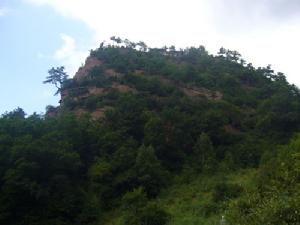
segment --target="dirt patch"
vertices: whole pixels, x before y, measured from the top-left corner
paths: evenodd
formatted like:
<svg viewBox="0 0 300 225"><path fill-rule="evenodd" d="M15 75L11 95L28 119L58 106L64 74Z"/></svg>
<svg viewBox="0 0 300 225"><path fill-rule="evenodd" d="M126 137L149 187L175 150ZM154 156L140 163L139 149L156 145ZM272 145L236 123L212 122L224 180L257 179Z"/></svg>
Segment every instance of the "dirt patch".
<svg viewBox="0 0 300 225"><path fill-rule="evenodd" d="M206 93L202 91L196 90L189 88L181 88L181 89L184 93L186 95L191 97L200 96L198 95L204 96L202 95L207 96L207 93Z"/></svg>
<svg viewBox="0 0 300 225"><path fill-rule="evenodd" d="M89 87L88 89L89 95L96 95L103 94L105 92L105 88L100 88L93 86L95 87Z"/></svg>
<svg viewBox="0 0 300 225"><path fill-rule="evenodd" d="M104 117L105 116L105 112L110 109L112 108L110 107L103 107L105 108L101 108L97 109L91 113L91 115L92 119L96 120Z"/></svg>
<svg viewBox="0 0 300 225"><path fill-rule="evenodd" d="M90 114L92 119L95 120L102 118L105 116L105 112L111 109L112 109L112 107L106 106L102 108L99 108L91 112L88 111L84 109L80 108L76 109L74 112L74 114L78 117L83 114L86 113Z"/></svg>
<svg viewBox="0 0 300 225"><path fill-rule="evenodd" d="M233 134L240 134L241 132L241 131L230 124L228 124L224 126L224 130L228 133Z"/></svg>
<svg viewBox="0 0 300 225"><path fill-rule="evenodd" d="M84 93L86 94L80 94L82 95L72 97L72 100L79 101L83 99L87 98L92 95L99 95L105 93L106 88L100 88L93 86L95 87L90 87L88 88L88 92ZM65 102L64 101L68 96L69 98L69 92L70 91L66 90L62 93L61 98L61 102Z"/></svg>
<svg viewBox="0 0 300 225"><path fill-rule="evenodd" d="M88 113L88 111L81 108L74 110L74 114L78 117L83 114L86 113Z"/></svg>
<svg viewBox="0 0 300 225"><path fill-rule="evenodd" d="M117 72L113 69L106 69L105 71L105 75L109 77L112 77L119 78L123 76L122 74Z"/></svg>
<svg viewBox="0 0 300 225"><path fill-rule="evenodd" d="M130 92L135 93L137 92L136 89L132 88L127 85L125 85L115 82L113 82L111 87L114 89L115 89L122 93L126 93Z"/></svg>
<svg viewBox="0 0 300 225"><path fill-rule="evenodd" d="M61 101L62 101L68 97L69 95L69 91L65 89L66 90L62 90L61 93Z"/></svg>
<svg viewBox="0 0 300 225"><path fill-rule="evenodd" d="M86 77L90 70L95 67L100 66L104 63L100 60L94 57L89 56L86 60L84 65L79 68L74 77L75 80L81 80Z"/></svg>
<svg viewBox="0 0 300 225"><path fill-rule="evenodd" d="M96 120L104 117L105 115L105 110L101 108L102 109L98 109L92 112L91 115L92 119Z"/></svg>
<svg viewBox="0 0 300 225"><path fill-rule="evenodd" d="M212 93L211 99L214 100L222 100L223 96L223 94L221 92L217 91L216 91Z"/></svg>
<svg viewBox="0 0 300 225"><path fill-rule="evenodd" d="M181 89L184 93L186 95L191 97L200 96L206 97L207 99L212 100L221 100L223 96L221 92L215 91L211 91L207 89L203 88L189 87L181 87Z"/></svg>
<svg viewBox="0 0 300 225"><path fill-rule="evenodd" d="M190 86L186 86L183 84L179 82L174 81L160 76L157 76L160 82L166 85L170 85L178 87L178 88L184 92L184 94L190 97L202 96L207 98L210 100L220 100L223 98L223 94L221 92L217 91L212 91L205 88L202 88Z"/></svg>

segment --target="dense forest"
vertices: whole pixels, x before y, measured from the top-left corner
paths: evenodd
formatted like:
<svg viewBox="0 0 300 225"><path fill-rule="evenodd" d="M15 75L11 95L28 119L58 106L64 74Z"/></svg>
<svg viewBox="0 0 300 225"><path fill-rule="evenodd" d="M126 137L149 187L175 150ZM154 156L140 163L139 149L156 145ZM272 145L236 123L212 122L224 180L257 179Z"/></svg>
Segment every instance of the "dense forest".
<svg viewBox="0 0 300 225"><path fill-rule="evenodd" d="M45 115L28 115L20 108L0 116L0 224L11 225L176 225L205 225L226 224L245 225L295 225L300 223L300 122L300 91L296 86L288 83L283 73L275 73L270 66L256 68L244 60L238 52L221 48L217 55L210 55L203 46L178 49L174 47L150 48L143 42L136 43L112 36L110 44L101 43L98 49L92 50L86 62L72 79L68 78L63 67L52 68L44 83L54 83L61 98L59 107L47 106Z"/></svg>

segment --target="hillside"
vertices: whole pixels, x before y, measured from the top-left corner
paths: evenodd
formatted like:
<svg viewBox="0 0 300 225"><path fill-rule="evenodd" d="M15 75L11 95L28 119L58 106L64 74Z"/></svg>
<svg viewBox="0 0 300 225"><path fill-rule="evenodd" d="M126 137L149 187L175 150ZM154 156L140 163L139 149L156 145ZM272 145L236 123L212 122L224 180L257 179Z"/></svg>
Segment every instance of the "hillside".
<svg viewBox="0 0 300 225"><path fill-rule="evenodd" d="M300 138L297 133L300 129L300 93L297 87L288 83L283 73L276 73L269 67L255 68L244 60L238 52L221 48L218 56L210 55L203 46L177 50L174 46L161 48L150 48L143 42L135 43L113 37L110 45L101 44L99 48L92 51L84 64L72 79L63 79L58 90L61 96L60 107L48 106L46 116L34 115L26 117L21 108L0 117L0 224L15 225L123 224L140 225L218 224L223 215L228 224L255 225L299 224L300 218L300 157Z"/></svg>
<svg viewBox="0 0 300 225"><path fill-rule="evenodd" d="M218 56L209 55L204 47L177 50L173 47L158 49L147 48L144 43L132 43L127 41L127 45L119 47L115 45L103 46L91 53L84 66L79 69L74 78L66 81L62 93L62 108L73 111L78 115L84 112L90 112L95 119L103 117L106 110L112 109L119 99L125 96L141 98L156 105L147 109L156 111L170 104L174 98L178 101L200 101L205 102L213 107L223 107L225 125L228 131L241 131L246 129L267 130L281 137L287 136L299 127L296 114L288 111L298 111L299 88L289 84L282 73L275 74L270 67L256 69L250 63L246 64L244 59L240 58L239 52L222 49Z"/></svg>

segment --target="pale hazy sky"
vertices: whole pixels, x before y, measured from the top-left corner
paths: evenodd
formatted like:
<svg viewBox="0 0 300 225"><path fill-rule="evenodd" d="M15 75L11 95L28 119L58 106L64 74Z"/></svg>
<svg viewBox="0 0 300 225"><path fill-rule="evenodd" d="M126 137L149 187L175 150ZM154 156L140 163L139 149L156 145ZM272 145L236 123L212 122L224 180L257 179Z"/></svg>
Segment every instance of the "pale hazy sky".
<svg viewBox="0 0 300 225"><path fill-rule="evenodd" d="M175 0L113 0L0 0L0 32L5 32L6 38L0 47L6 49L10 46L10 51L28 51L32 52L31 58L26 59L27 70L1 70L1 66L18 67L23 66L23 61L11 59L5 63L0 64L0 81L2 85L8 78L3 76L8 75L22 80L31 76L36 78L40 83L38 87L27 88L33 99L37 96L44 96L42 100L27 104L25 97L21 102L17 96L10 96L8 107L4 104L0 104L0 113L13 108L17 103L29 113L36 111L40 112L48 104L57 104L57 99L51 96L52 89L41 84L49 68L56 65L65 65L70 75L74 75L77 68L81 65L91 49L99 46L100 42L107 39L111 36L118 36L135 41L143 41L152 47L159 47L165 45L173 45L180 47L204 45L214 55L221 46L234 50L238 50L247 61L252 63L256 66L264 66L271 64L274 69L285 73L289 81L300 86L300 76L298 76L298 54L300 50L300 0L187 0L183 1ZM23 41L23 30L32 34L26 34L28 41L34 50L26 44L23 46L18 42ZM6 57L5 50L0 53L0 63ZM35 24L33 29L28 29L32 24ZM8 38L18 34L18 38ZM37 71L29 69L34 67ZM7 72L14 73L18 74L7 74ZM14 49L15 44L19 47ZM38 71L39 75L34 75ZM26 12L29 16L25 16Z"/></svg>

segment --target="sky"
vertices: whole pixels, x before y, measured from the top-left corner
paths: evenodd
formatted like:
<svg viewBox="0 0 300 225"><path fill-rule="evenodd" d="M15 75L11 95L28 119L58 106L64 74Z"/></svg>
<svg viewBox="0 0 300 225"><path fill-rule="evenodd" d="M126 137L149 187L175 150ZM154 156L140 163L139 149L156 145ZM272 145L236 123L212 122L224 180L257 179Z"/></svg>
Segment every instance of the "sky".
<svg viewBox="0 0 300 225"><path fill-rule="evenodd" d="M112 36L117 36L135 41L145 41L149 47L158 47L174 45L178 48L203 45L212 54L216 54L220 47L239 51L247 62L253 63L255 67L271 65L275 71L285 73L288 81L300 87L300 76L298 76L298 55L300 51L300 0L159 0L32 0L0 0L0 115L19 107L23 108L27 114L38 113L43 113L47 105L58 105L59 97L54 95L55 88L47 84L43 84L48 71L51 67L64 66L71 78L84 62L91 49L97 48L102 41L107 40Z"/></svg>

